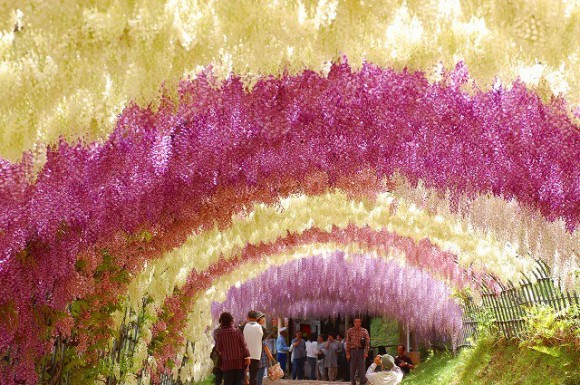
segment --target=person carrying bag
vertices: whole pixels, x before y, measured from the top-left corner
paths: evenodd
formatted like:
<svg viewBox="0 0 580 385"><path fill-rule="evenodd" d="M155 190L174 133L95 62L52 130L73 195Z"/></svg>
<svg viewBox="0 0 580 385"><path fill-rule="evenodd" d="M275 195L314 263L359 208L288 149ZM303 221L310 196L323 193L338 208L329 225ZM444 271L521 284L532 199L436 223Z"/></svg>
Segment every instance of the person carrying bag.
<svg viewBox="0 0 580 385"><path fill-rule="evenodd" d="M280 379L284 376L284 372L281 367L280 363L276 362L275 364L269 366L268 369L268 377L271 381L275 381Z"/></svg>
<svg viewBox="0 0 580 385"><path fill-rule="evenodd" d="M267 374L269 378L271 378L270 369L275 362L281 370L280 365L276 361L273 356L267 344L267 340L268 340L270 336L270 332L268 332L264 329L263 337L262 342L262 349L260 361L256 379L257 385L261 385L267 369ZM284 374L282 371L282 375Z"/></svg>

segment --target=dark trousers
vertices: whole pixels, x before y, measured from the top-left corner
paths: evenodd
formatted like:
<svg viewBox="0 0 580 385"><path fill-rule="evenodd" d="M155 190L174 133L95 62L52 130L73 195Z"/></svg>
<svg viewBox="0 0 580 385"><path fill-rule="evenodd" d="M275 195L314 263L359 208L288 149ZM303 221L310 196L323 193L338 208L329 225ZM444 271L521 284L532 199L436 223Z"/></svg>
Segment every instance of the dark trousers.
<svg viewBox="0 0 580 385"><path fill-rule="evenodd" d="M245 370L243 369L232 369L234 370L223 371L223 377L224 385L244 385L244 374Z"/></svg>
<svg viewBox="0 0 580 385"><path fill-rule="evenodd" d="M317 358L315 357L307 357L307 361L309 365L309 379L312 380L316 380L316 376Z"/></svg>
<svg viewBox="0 0 580 385"><path fill-rule="evenodd" d="M283 371L286 372L286 365L287 357L287 353L277 353L277 360L279 363Z"/></svg>
<svg viewBox="0 0 580 385"><path fill-rule="evenodd" d="M215 377L214 381L214 385L221 385L223 378L223 371L219 368L214 366L213 373Z"/></svg>
<svg viewBox="0 0 580 385"><path fill-rule="evenodd" d="M249 372L249 377L250 375L249 381L249 385L257 385L257 375L259 368L260 360L251 359L250 361Z"/></svg>
<svg viewBox="0 0 580 385"><path fill-rule="evenodd" d="M339 378L345 381L350 381L349 370L349 363L346 359L346 356L344 352L340 352L342 353L339 353L338 361L339 369L338 378Z"/></svg>
<svg viewBox="0 0 580 385"><path fill-rule="evenodd" d="M304 358L296 358L292 360L292 379L295 380L295 379L302 380L304 379L304 367L305 365L306 357L302 357Z"/></svg>
<svg viewBox="0 0 580 385"><path fill-rule="evenodd" d="M360 385L365 385L367 382L365 366L364 349L350 349L350 375L351 385L356 385L356 376L358 372Z"/></svg>
<svg viewBox="0 0 580 385"><path fill-rule="evenodd" d="M268 367L263 367L258 369L257 380L256 378L257 384L258 385L262 385L263 383L263 379L267 371Z"/></svg>

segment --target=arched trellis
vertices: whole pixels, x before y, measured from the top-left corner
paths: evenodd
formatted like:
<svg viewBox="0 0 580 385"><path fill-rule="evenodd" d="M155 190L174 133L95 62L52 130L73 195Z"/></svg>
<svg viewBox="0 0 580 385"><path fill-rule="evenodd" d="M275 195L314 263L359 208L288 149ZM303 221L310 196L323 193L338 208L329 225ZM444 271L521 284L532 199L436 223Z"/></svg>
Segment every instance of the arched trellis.
<svg viewBox="0 0 580 385"><path fill-rule="evenodd" d="M296 256L306 255L312 251L313 242L335 242L323 246L330 250L341 243L351 252L361 251L382 254L388 258L396 258L398 253L409 254L399 261L407 264L427 267L427 261L431 260L430 266L432 271L447 279L452 279L454 272L457 268L457 257L451 254L439 251L426 240L417 244L421 247L416 248L415 243L411 238L405 238L383 230L373 230L369 228L356 228L351 225L343 229L335 229L331 232L315 228L303 232L271 245L265 244L258 246L250 246L248 252L235 257L240 261L249 261L251 256L258 257L262 254L271 260L272 253L287 250L293 244L303 247L295 252ZM185 287L181 289L181 293L185 298L194 297L196 290L200 290L199 285L199 277L206 281L206 288L217 283L211 277L204 274L195 279L191 280L194 291L190 292ZM469 280L475 277L469 272L465 275L458 270L460 274L456 276L457 284L470 285ZM214 267L223 264L227 264L232 262L223 261L216 263ZM176 302L183 308L188 309L187 304ZM165 341L169 346L179 341ZM207 356L202 354L198 359L203 360ZM171 313L171 306L167 309ZM194 341L200 337L193 337ZM357 246L356 241L362 244ZM477 284L478 279L472 283ZM452 268L446 267L446 263ZM113 347L118 344L114 342ZM125 329L121 328L121 333Z"/></svg>
<svg viewBox="0 0 580 385"><path fill-rule="evenodd" d="M488 234L467 231L467 225L433 215L387 193L373 199L349 199L344 193L334 192L327 194L310 196L298 195L270 205L257 205L240 217L234 217L231 227L202 233L194 233L180 247L149 263L144 271L133 280L128 290L138 302L151 284L165 283L161 290L151 290L159 303L175 289L181 289L190 273L204 270L221 258L228 260L235 257L248 245L267 244L288 238L295 242L303 233L312 234L311 241L307 239L301 243L324 241L324 233L334 233L334 242L341 242L341 237L345 237L354 243L358 237L363 243L387 245L395 233L402 238L388 247L412 248L412 243L426 242L442 251L461 256L456 262L476 273L493 272L498 276L513 275L520 271L527 272L526 259L518 257L512 248L505 248ZM486 262L478 261L477 255L485 252ZM369 227L368 231L361 230L359 234L357 228ZM372 233L389 229L388 233Z"/></svg>
<svg viewBox="0 0 580 385"><path fill-rule="evenodd" d="M450 264L452 270L457 268L455 257L449 253L446 258L444 253L439 255L444 259L432 259L428 258L429 254L434 250L432 245L427 241L424 242L422 247L413 252L412 240L409 244L410 238L397 246L397 241L393 242L398 236L393 237L389 232L377 231L367 228L358 229L352 225L344 229L336 229L331 232L315 228L308 230L303 229L301 234L288 234L287 238L282 238L273 243L271 247L268 243L256 246L249 245L247 253L235 254L235 258L241 260L246 260L251 257L254 258L259 254L270 255L284 250L293 245L299 245L308 246L308 244L315 242L323 242L334 241L334 244L340 243L357 253L357 247L348 247L354 245L358 242L366 246L358 250L377 252L384 252L388 255L392 252L388 250L394 247L393 251L399 247L403 247L409 255L413 255L413 258L408 260L407 263L427 267L429 259L433 261L432 266L436 265L444 270L448 269L445 264L445 257ZM196 274L189 282L189 286L180 286L177 296L173 298L169 297L169 305L165 311L170 314L177 312L175 306L178 306L180 311L184 309L188 309L192 301L187 299L194 298L197 289L199 290L200 279L207 280L208 276ZM214 264L222 269L228 265L230 257L224 256L225 261L216 261ZM157 279L171 282L171 279L164 279L166 276L162 276ZM318 199L314 201L320 205L325 201ZM306 254L311 252L308 247L302 252ZM308 209L308 215L313 215L313 209ZM268 222L275 219L270 216L266 216ZM189 254L184 253L181 257L187 259ZM348 222L348 218L342 218L344 224ZM327 213L333 210L329 207L325 212ZM181 302L180 297L186 299L186 302ZM180 266L179 262L174 262L176 266ZM301 201L306 202L306 198L301 198ZM340 215L344 213L344 211L339 210ZM225 240L226 245L231 243ZM162 271L168 270L163 267ZM331 248L336 247L331 244ZM462 277L460 273L457 277ZM466 277L470 277L470 272Z"/></svg>
<svg viewBox="0 0 580 385"><path fill-rule="evenodd" d="M580 296L575 292L567 292L560 287L557 280L550 276L549 268L539 260L531 278L523 276L519 286L503 286L499 293L484 288L484 301L479 305L468 299L463 305L464 309L462 334L458 342L459 346L468 345L471 339L476 337L476 314L483 311L491 312L495 318L494 322L497 326L499 331L507 338L517 337L524 312L522 306L541 304L552 306L555 311L564 309L569 306L580 306ZM127 317L123 321L117 341L107 354L118 359L123 355L130 356L134 354L142 322L134 313L132 317ZM185 352L175 357L175 361L180 365L171 373L162 374L160 378L163 384L189 383L183 378L194 378L179 376L190 373L185 368L191 364L197 344L188 340L185 345ZM53 352L51 367L58 367L59 351L64 350L66 342L57 338ZM152 368L150 360L146 360L143 367L138 372L137 379L150 378L149 372ZM68 384L66 371L57 383L63 385ZM513 319L508 318L515 312L519 318ZM126 314L130 315L132 310L127 307ZM109 383L115 383L112 376ZM520 306L516 311L513 306ZM144 300L142 309L146 306Z"/></svg>
<svg viewBox="0 0 580 385"><path fill-rule="evenodd" d="M444 281L436 278L425 270L391 261L358 254L346 255L342 252L334 252L330 254L298 259L282 265L271 267L255 277L244 281L228 290L226 300L221 303L215 301L212 305L212 319L217 319L221 311L230 311L237 320L243 320L248 309L259 309L268 314L300 318L334 316L341 314L370 314L389 317L408 324L418 333L420 338L428 339L430 331L436 329L440 334L457 337L460 330L461 315L460 306L453 297L452 288Z"/></svg>
<svg viewBox="0 0 580 385"><path fill-rule="evenodd" d="M163 251L182 243L192 228L208 229L215 223L226 227L232 216L250 202L269 202L296 192L316 194L333 187L361 195L397 170L415 184L419 179L442 192L470 196L489 193L518 199L521 204L539 211L548 219L563 218L572 232L578 222L573 186L578 172L572 160L577 158L577 133L572 122L564 116L560 105L548 106L518 83L512 89L468 94L460 89L468 78L462 66L439 84L429 84L421 74L397 73L367 65L357 74L344 64L334 66L326 79L307 72L298 77L260 81L251 93L245 94L238 79L231 79L219 90L204 77L183 84L180 105L164 104L158 113L129 107L119 121L117 130L104 145L72 146L63 142L48 153L48 162L32 183L28 164L3 164L3 199L2 279L9 283L1 287L2 308L19 321L15 331L3 325L2 348L15 341L24 353L17 361L27 381L34 375L34 352L46 351L50 343L39 337L47 328L44 321L78 299L104 293L112 303L122 293L129 275L139 273L144 265ZM56 326L64 332L70 331L72 317L65 317ZM366 170L367 184L352 184ZM34 319L36 309L41 309L40 321ZM528 141L531 135L545 140ZM506 136L503 126L512 128ZM46 269L53 264L63 268Z"/></svg>

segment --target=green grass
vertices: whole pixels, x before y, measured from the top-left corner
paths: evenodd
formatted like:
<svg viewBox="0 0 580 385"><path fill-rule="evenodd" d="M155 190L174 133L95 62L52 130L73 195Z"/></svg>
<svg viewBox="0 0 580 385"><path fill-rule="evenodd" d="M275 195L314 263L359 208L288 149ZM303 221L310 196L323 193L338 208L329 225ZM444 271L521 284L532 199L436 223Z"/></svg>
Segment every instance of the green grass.
<svg viewBox="0 0 580 385"><path fill-rule="evenodd" d="M380 317L376 317L371 320L370 332L373 337L371 342L371 346L376 347L374 346L399 345L399 325L397 321L393 319ZM390 350L389 354L395 353L393 347L391 352Z"/></svg>
<svg viewBox="0 0 580 385"><path fill-rule="evenodd" d="M433 354L417 367L414 373L404 379L403 385L459 385L463 384L476 385L495 385L499 384L522 385L580 385L580 351L569 350L565 347L535 350L529 347L520 347L517 342L503 341L480 341L474 348L462 350L459 354L443 353Z"/></svg>
<svg viewBox="0 0 580 385"><path fill-rule="evenodd" d="M403 384L407 385L440 384L452 384L457 373L457 367L463 362L462 355L456 356L450 353L439 353L431 355L417 367L418 368L404 379Z"/></svg>
<svg viewBox="0 0 580 385"><path fill-rule="evenodd" d="M213 385L214 383L214 375L210 375L209 377L204 380L200 381L195 383L195 385Z"/></svg>

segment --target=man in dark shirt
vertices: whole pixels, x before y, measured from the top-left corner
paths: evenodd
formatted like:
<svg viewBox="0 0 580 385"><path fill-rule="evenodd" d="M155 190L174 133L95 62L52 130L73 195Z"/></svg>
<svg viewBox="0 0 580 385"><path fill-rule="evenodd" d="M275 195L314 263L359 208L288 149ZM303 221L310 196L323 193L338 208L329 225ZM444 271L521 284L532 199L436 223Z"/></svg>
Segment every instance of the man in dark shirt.
<svg viewBox="0 0 580 385"><path fill-rule="evenodd" d="M409 374L410 373L410 369L414 369L415 367L412 361L409 357L405 355L405 347L404 345L400 345L398 346L397 347L397 354L398 354L395 358L395 365L396 365L401 368L405 375Z"/></svg>
<svg viewBox="0 0 580 385"><path fill-rule="evenodd" d="M293 348L292 357L292 379L303 380L304 376L304 369L306 358L306 344L302 337L302 331L296 332L296 337L292 341L292 350Z"/></svg>

